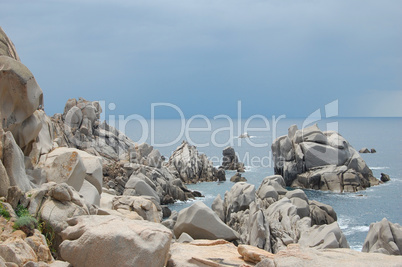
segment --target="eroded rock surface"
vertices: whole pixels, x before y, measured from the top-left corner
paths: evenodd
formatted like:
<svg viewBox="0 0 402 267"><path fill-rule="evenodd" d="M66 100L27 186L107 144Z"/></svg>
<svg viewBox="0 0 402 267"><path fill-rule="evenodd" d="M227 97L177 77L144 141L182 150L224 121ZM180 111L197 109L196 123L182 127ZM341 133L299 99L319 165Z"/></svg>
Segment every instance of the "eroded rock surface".
<svg viewBox="0 0 402 267"><path fill-rule="evenodd" d="M153 266L158 267L166 265L169 256L169 252L172 234L167 228L161 225L146 221L134 220L108 215L110 216L81 216L68 221L69 227L64 230L62 234L64 240L60 247L62 258L76 266L94 266L98 267L107 266Z"/></svg>
<svg viewBox="0 0 402 267"><path fill-rule="evenodd" d="M355 192L380 183L380 181L374 177L372 172L368 167L357 151L338 133L333 131L323 132L315 125L302 129L298 130L296 124L289 128L289 135L278 137L272 145L272 150L275 167L275 174L282 175L287 186L314 189L335 191L336 192Z"/></svg>

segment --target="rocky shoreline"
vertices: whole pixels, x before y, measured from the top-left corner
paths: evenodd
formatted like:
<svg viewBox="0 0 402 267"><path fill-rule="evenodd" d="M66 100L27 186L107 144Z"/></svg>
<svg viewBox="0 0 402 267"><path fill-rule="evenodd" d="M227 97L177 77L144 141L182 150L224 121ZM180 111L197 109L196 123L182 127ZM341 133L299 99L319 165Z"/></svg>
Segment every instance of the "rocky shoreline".
<svg viewBox="0 0 402 267"><path fill-rule="evenodd" d="M99 102L82 99L69 99L62 113L49 117L44 111L43 93L31 72L20 60L13 43L0 27L0 119L0 266L166 266L336 266L340 265L391 266L401 265L402 227L385 220L371 225L362 252L352 251L337 222L336 212L329 206L307 198L302 190L286 190L287 186L346 192L354 192L379 183L358 153L336 132L322 132L315 126L301 130L291 127L287 136L278 138L272 147L277 175L266 177L258 188L245 182L238 182L222 197L217 195L211 209L200 201L179 212L172 212L165 206L178 200L183 201L202 196L199 192L188 190L186 184L210 181L226 181L225 169L244 171L244 165L239 163L232 147L223 151L225 159L222 168L215 168L205 154L199 154L196 148L184 141L167 161L158 150L147 144L137 144L115 128L100 120L101 108Z"/></svg>

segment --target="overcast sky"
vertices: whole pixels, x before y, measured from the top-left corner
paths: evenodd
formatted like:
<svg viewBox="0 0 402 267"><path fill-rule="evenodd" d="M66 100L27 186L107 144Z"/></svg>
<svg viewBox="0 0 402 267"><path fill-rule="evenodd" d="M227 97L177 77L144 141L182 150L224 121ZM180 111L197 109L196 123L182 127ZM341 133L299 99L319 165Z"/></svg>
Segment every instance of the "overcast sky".
<svg viewBox="0 0 402 267"><path fill-rule="evenodd" d="M304 117L336 99L339 104L339 116L402 116L402 1L343 0L323 1L279 0L275 1L237 0L101 1L97 0L63 1L0 1L0 25L13 41L24 64L32 71L44 93L46 112L50 115L63 111L66 99L83 97L89 100L102 100L116 104L115 114L138 114L149 118L152 103L167 102L178 106L187 118L199 113L209 117L221 114L237 116L237 100L242 100L242 116L246 118L254 114L262 114L267 116L284 114L288 117ZM170 108L159 108L157 117L178 117L177 112Z"/></svg>

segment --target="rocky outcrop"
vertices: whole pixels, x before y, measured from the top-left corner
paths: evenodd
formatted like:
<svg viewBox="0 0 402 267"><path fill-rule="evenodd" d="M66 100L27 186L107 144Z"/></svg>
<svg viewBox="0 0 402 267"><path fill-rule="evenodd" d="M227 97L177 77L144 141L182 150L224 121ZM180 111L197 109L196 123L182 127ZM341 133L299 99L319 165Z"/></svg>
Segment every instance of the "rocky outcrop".
<svg viewBox="0 0 402 267"><path fill-rule="evenodd" d="M390 222L385 218L379 222L373 223L370 226L369 231L363 245L362 252L368 252L381 253L391 255L402 255L402 227L398 224L394 224Z"/></svg>
<svg viewBox="0 0 402 267"><path fill-rule="evenodd" d="M96 209L84 200L74 188L64 183L58 184L54 183L45 183L39 188L33 189L21 195L15 194L14 202L27 209L29 213L38 218L51 230L50 234L52 234L54 238L53 243L53 248L57 250L61 240L60 234L67 226L67 219L77 216L83 215L96 214Z"/></svg>
<svg viewBox="0 0 402 267"><path fill-rule="evenodd" d="M254 246L246 245L239 245L238 248L238 253L242 256L243 260L247 262L258 263L265 259L270 259L270 260L274 259L274 254L271 253Z"/></svg>
<svg viewBox="0 0 402 267"><path fill-rule="evenodd" d="M302 246L307 247L313 247L318 249L329 248L347 248L349 247L348 243L339 226L336 221L334 223L326 225L316 225L310 228L306 231L302 232L298 243Z"/></svg>
<svg viewBox="0 0 402 267"><path fill-rule="evenodd" d="M230 178L230 181L235 183L242 182L247 182L247 179L245 177L244 178L240 172L238 172Z"/></svg>
<svg viewBox="0 0 402 267"><path fill-rule="evenodd" d="M238 172L243 172L245 171L244 164L240 162L239 161L234 149L233 148L229 146L224 149L223 152L222 166L219 167L222 168L225 170L235 170Z"/></svg>
<svg viewBox="0 0 402 267"><path fill-rule="evenodd" d="M112 205L112 209L117 211L126 217L131 218L135 218L138 216L144 220L151 221L151 222L160 223L162 219L162 209L158 202L151 198L144 197L128 196L117 196L113 198ZM133 215L134 212L137 216Z"/></svg>
<svg viewBox="0 0 402 267"><path fill-rule="evenodd" d="M146 221L132 220L110 215L108 216L81 216L68 221L69 227L64 230L62 234L64 240L60 247L62 257L74 266L94 266L98 267L107 266L165 266L169 258L169 252L172 236L171 231L161 225Z"/></svg>
<svg viewBox="0 0 402 267"><path fill-rule="evenodd" d="M323 132L315 125L299 130L295 124L289 128L288 135L277 138L272 145L272 153L275 166L274 170L276 174L282 175L287 186L342 192L353 192L362 190L373 185L378 185L379 181L373 176L372 172L356 150L339 134L333 131Z"/></svg>
<svg viewBox="0 0 402 267"><path fill-rule="evenodd" d="M343 266L347 267L358 266L368 266L372 267L379 266L398 266L402 264L402 258L398 257L381 254L369 254L347 249L325 249L319 250L301 246L297 244L291 244L285 249L276 254L272 254L268 252L261 250L256 247L240 245L237 247L230 243L220 240L211 241L209 240L196 240L189 243L173 243L170 250L171 258L166 266L171 267L222 266L246 266L267 267L314 266L312 267L327 266Z"/></svg>
<svg viewBox="0 0 402 267"><path fill-rule="evenodd" d="M385 183L391 180L389 175L384 173L381 173L381 177L380 180Z"/></svg>
<svg viewBox="0 0 402 267"><path fill-rule="evenodd" d="M14 137L18 144L24 152L29 153L30 148L29 145L34 142L40 130L40 123L33 114L38 109L43 107L43 93L29 69L19 61L7 56L0 56L0 117L3 129L13 133Z"/></svg>
<svg viewBox="0 0 402 267"><path fill-rule="evenodd" d="M105 122L101 123L99 119L102 111L101 104L97 101L88 101L80 97L79 100L73 99L69 99L65 106L63 114L55 114L52 118L55 128L56 136L56 141L59 146L66 146L88 151L92 154L100 155L109 160L118 160L128 154L129 149L134 148L135 143L118 130Z"/></svg>
<svg viewBox="0 0 402 267"><path fill-rule="evenodd" d="M180 211L178 215L177 221L174 227L174 233L177 238L183 233L189 234L192 238L197 239L224 239L230 241L238 239L238 234L233 230L222 222L218 216L208 207L202 202L196 202L191 206Z"/></svg>
<svg viewBox="0 0 402 267"><path fill-rule="evenodd" d="M49 181L60 183L64 182L72 186L90 203L99 206L102 189L113 190L117 195L140 196L144 195L154 197L158 203L172 203L176 200L184 200L200 195L187 189L180 180L176 170L169 169L163 164L164 158L157 150L147 144L137 145L120 131L105 122L100 122L101 106L98 101L88 101L82 98L68 100L62 114L56 114L50 119L43 110L43 94L31 72L20 62L14 46L4 32L0 29L0 93L1 97L0 110L1 125L0 134L0 156L1 160L0 169L2 186L0 190L0 196L7 196L9 186L18 186L24 193ZM215 170L204 155L197 158L202 173L197 171L203 179L208 180L215 174ZM216 172L217 179L224 179L224 170Z"/></svg>
<svg viewBox="0 0 402 267"><path fill-rule="evenodd" d="M235 245L224 240L196 240L189 243L173 243L170 250L171 256L167 265L169 267L188 267L211 266L241 266L246 263L240 258Z"/></svg>
<svg viewBox="0 0 402 267"><path fill-rule="evenodd" d="M231 220L231 216L236 213L240 211L244 211L248 209L250 205L255 199L255 186L244 182L237 183L227 192L225 194L223 205L224 214L225 222L229 222Z"/></svg>
<svg viewBox="0 0 402 267"><path fill-rule="evenodd" d="M215 181L219 180L217 175L218 171L208 159L205 154L199 154L195 146L191 146L185 140L173 153L169 159L167 166L175 175L176 177L181 179L185 183L194 183L206 181Z"/></svg>
<svg viewBox="0 0 402 267"><path fill-rule="evenodd" d="M28 237L25 233L20 230L14 231L11 221L8 221L2 217L0 217L0 261L0 266L7 266L5 265L1 265L1 263L5 263L9 266L24 266L29 262L38 264L39 263L45 266L54 261L49 248L48 248L45 237L36 229L34 230L32 235Z"/></svg>
<svg viewBox="0 0 402 267"><path fill-rule="evenodd" d="M57 148L50 153L41 157L39 166L45 171L47 180L49 182L66 183L82 194L88 202L99 206L100 202L100 194L102 193L103 175L101 158L77 149L71 148L66 148Z"/></svg>
<svg viewBox="0 0 402 267"><path fill-rule="evenodd" d="M280 175L275 175L264 178L259 188L255 190L254 186L246 183L238 183L234 185L230 191L225 193L225 199L221 202L218 197L212 206L217 215L221 214L226 224L239 233L239 243L255 246L272 253L277 253L285 249L290 244L294 244L298 243L303 246L309 247L326 248L349 248L344 235L336 222L337 217L332 207L315 201L309 201L305 193L300 189L289 191L284 188L285 184L284 180Z"/></svg>
<svg viewBox="0 0 402 267"><path fill-rule="evenodd" d="M117 195L125 195L138 196L145 195L154 197L156 200L162 204L167 204L172 203L176 200L184 201L193 198L198 194L187 189L187 188L180 179L175 176L166 166L162 165L159 167L153 167L146 165L149 162L147 156L142 157L140 153L136 153L135 163L129 163L115 164L116 167L112 169L110 165L106 166L106 173L104 170L104 183L106 188L114 190ZM141 144L136 151L140 152ZM154 150L151 145L150 147L152 152Z"/></svg>

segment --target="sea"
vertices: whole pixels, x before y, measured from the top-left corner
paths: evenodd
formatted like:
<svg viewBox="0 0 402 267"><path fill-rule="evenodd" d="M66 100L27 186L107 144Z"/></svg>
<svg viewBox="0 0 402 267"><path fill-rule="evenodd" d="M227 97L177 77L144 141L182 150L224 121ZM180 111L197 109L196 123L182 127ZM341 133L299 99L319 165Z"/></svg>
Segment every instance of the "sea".
<svg viewBox="0 0 402 267"><path fill-rule="evenodd" d="M209 119L203 116L193 117L189 119L157 120L137 120L125 121L124 126L116 126L137 143L147 142L157 149L168 159L172 153L184 140L197 147L199 153L206 154L216 167L220 166L222 159L222 152L225 147L232 146L235 150L240 161L245 164L247 170L243 174L248 183L255 185L257 189L265 177L274 174L271 147L272 142L278 137L287 134L290 126L295 124L300 128L317 123L321 131L334 130L339 132L357 151L364 147L373 148L378 152L361 155L373 172L375 177L380 178L382 172L390 175L391 181L387 183L354 193L340 193L312 190L304 190L309 199L318 201L332 206L337 213L339 225L346 237L351 248L360 251L371 223L380 221L385 218L394 223L402 224L402 118L348 118L310 119L278 117L273 116L269 118L261 116L256 116L240 120L232 120L224 115ZM191 205L196 201L201 201L210 206L218 193L223 198L226 191L230 190L234 183L230 182L230 177L234 175L236 171L226 171L227 182L207 182L188 185L190 189L199 191L206 196L185 202L180 202L170 205L170 209L179 211ZM246 131L250 138L237 138Z"/></svg>

